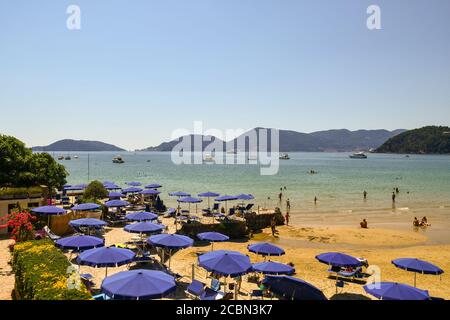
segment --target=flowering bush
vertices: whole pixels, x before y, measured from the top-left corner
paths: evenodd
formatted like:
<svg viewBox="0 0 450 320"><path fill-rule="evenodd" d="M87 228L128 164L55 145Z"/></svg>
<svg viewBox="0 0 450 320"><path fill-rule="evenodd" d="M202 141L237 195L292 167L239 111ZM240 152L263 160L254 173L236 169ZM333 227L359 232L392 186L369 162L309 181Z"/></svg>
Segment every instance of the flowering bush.
<svg viewBox="0 0 450 320"><path fill-rule="evenodd" d="M16 242L20 242L33 239L35 234L34 231L33 222L36 221L36 217L32 215L26 211L22 211L20 212L12 212L8 221L8 227L11 228L11 233L12 237Z"/></svg>
<svg viewBox="0 0 450 320"><path fill-rule="evenodd" d="M48 240L35 240L18 243L14 246L12 258L12 265L15 276L15 294L17 299L30 300L87 300L91 298L87 288L78 281L74 287L72 278L79 275L73 273L69 267L71 266L66 256Z"/></svg>

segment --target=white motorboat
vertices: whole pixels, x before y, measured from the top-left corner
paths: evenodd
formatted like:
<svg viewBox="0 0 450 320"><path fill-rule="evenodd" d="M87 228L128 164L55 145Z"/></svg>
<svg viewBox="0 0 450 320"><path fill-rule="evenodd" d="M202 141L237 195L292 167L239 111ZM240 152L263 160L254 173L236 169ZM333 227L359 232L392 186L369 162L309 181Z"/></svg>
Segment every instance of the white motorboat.
<svg viewBox="0 0 450 320"><path fill-rule="evenodd" d="M363 152L356 152L358 153L353 153L352 155L348 156L353 159L366 159L367 157L367 155Z"/></svg>

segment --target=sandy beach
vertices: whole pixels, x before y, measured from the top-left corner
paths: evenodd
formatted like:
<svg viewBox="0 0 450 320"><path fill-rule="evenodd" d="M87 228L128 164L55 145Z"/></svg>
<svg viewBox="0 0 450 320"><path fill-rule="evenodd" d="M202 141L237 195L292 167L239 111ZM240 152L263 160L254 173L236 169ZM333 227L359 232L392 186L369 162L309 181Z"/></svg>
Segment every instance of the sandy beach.
<svg viewBox="0 0 450 320"><path fill-rule="evenodd" d="M450 269L450 238L448 226L444 221L433 221L432 226L426 229L414 229L409 220L416 212L404 213L403 216L387 219L369 219L369 229L362 229L357 226L358 216L345 220L338 216L315 220L292 212L292 226L277 226L278 236L273 237L269 229L265 229L248 240L215 243L214 248L238 251L249 255L253 263L263 261L263 257L248 252L246 248L248 244L263 241L271 242L285 248L286 254L279 257L272 257L272 261L295 264L296 272L295 276L311 283L321 289L329 299L372 299L372 297L364 292L362 283L346 282L345 286L336 293L333 279L328 277L327 266L317 261L314 256L324 252L337 251L367 259L370 265L381 269L380 281L393 281L413 285L414 274L398 269L390 261L397 258L414 257L429 261L439 266L446 272ZM197 255L211 250L209 245L200 243L192 247L176 252L172 259L172 270L184 277L180 281L186 285L191 281L192 270L195 269L195 278L206 283L210 282L204 269L193 267L197 261ZM417 275L417 287L428 290L432 296L450 299L450 279L446 273L441 276ZM11 292L15 282L8 263L10 256L7 247L11 240L1 240L0 261L2 284L0 299L11 299ZM119 227L107 227L105 235L106 245L121 244L128 242L133 238L133 234L128 233ZM80 272L94 275L95 288L98 289L105 274L105 269L82 266ZM253 289L258 289L255 284L247 282L244 278L239 299L250 299L249 294ZM163 218L162 223L168 226L170 234L176 231L172 219ZM129 267L108 268L108 275L125 270ZM177 298L184 299L186 298L181 288L177 293ZM139 266L147 268L158 267L143 264ZM138 266L132 264L132 269ZM160 260L156 254L155 259Z"/></svg>

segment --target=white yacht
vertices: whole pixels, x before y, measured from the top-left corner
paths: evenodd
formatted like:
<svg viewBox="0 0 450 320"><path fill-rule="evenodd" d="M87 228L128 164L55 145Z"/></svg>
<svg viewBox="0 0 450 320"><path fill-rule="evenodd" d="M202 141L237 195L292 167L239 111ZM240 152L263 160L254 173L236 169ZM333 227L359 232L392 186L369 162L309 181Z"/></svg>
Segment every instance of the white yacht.
<svg viewBox="0 0 450 320"><path fill-rule="evenodd" d="M119 164L124 163L124 161L122 157L121 156L117 156L113 158L112 161L113 163L117 163Z"/></svg>
<svg viewBox="0 0 450 320"><path fill-rule="evenodd" d="M366 159L367 157L367 155L363 152L356 152L358 153L353 153L352 155L348 156L353 159Z"/></svg>
<svg viewBox="0 0 450 320"><path fill-rule="evenodd" d="M209 163L213 163L215 162L215 158L210 154L206 154L203 159L203 162Z"/></svg>
<svg viewBox="0 0 450 320"><path fill-rule="evenodd" d="M281 153L279 157L280 160L289 160L290 158L288 154L286 153Z"/></svg>

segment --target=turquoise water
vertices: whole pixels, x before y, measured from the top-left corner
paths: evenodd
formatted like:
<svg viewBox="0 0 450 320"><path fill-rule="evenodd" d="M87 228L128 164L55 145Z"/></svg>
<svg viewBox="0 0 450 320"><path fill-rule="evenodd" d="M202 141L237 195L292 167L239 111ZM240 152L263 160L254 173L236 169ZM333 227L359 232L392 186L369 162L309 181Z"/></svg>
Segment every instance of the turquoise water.
<svg viewBox="0 0 450 320"><path fill-rule="evenodd" d="M207 191L212 191L225 194L252 193L256 198L254 202L258 205L269 207L277 205L280 187L286 186L285 196L290 198L292 211L308 213L319 212L351 212L386 209L392 208L391 195L394 186L400 189L396 205L400 208L450 208L450 156L412 155L408 158L402 155L369 154L367 160L349 159L348 153L290 153L291 160L280 161L280 168L278 174L273 176L260 176L260 167L255 165L176 165L171 162L170 153L151 152L147 153L122 153L125 164L113 164L111 160L117 153L89 153L89 180L112 181L125 187L125 181L139 181L145 184L152 183L162 183L162 199L173 205L175 200L167 195L168 192L181 190L195 194ZM73 184L88 182L88 154L71 152L72 157L76 154L80 158L69 161L61 160L69 172L68 183ZM369 193L367 201L362 200L363 189ZM312 175L307 172L312 168L319 173ZM316 206L313 201L315 196L319 198ZM62 153L55 153L56 157Z"/></svg>

